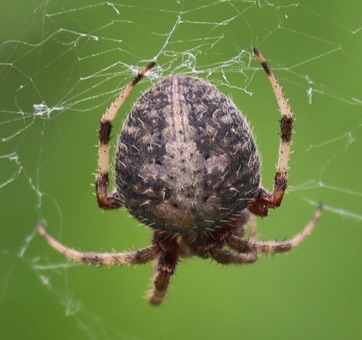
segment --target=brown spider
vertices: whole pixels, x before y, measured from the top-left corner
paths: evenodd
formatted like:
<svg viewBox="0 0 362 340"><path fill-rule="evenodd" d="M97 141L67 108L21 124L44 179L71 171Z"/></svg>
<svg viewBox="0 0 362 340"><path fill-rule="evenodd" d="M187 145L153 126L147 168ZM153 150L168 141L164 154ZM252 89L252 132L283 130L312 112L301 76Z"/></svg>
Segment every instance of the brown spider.
<svg viewBox="0 0 362 340"><path fill-rule="evenodd" d="M287 186L288 168L293 121L290 109L277 81L260 52L254 48L255 54L266 72L276 97L282 117L280 122L281 140L273 191L269 192L260 184L260 165L258 152L249 125L230 99L210 84L198 78L176 76L167 78L153 86L139 98L125 122L118 141L115 162L116 191L108 195L109 155L109 145L112 122L121 106L135 86L154 65L153 61L129 84L103 116L100 122L98 170L96 178L96 191L99 207L106 210L124 207L139 220L154 230L152 246L134 251L122 253L83 253L66 247L48 235L39 223L38 230L52 247L76 261L94 265L112 265L139 264L154 261L153 285L149 293L149 302L153 305L159 305L165 296L170 279L174 272L179 258L195 255L204 258L210 258L222 264L243 264L255 262L260 254L269 254L287 252L298 245L313 229L323 209L320 204L313 217L301 233L289 240L278 242L260 242L256 240L256 228L254 216L267 216L268 209L280 207ZM250 226L250 240L244 238L244 227L248 222Z"/></svg>

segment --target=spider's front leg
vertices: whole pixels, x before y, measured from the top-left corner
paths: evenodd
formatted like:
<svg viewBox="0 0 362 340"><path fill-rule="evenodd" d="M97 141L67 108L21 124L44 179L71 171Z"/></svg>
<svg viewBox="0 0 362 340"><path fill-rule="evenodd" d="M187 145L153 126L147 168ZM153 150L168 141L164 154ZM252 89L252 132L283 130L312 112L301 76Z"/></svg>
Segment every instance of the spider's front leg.
<svg viewBox="0 0 362 340"><path fill-rule="evenodd" d="M155 231L154 236L153 243L161 250L159 255L154 261L154 276L152 280L152 286L150 290L148 295L148 299L151 304L155 306L161 304L167 292L167 290L171 277L174 273L179 257L180 247L174 235L165 232L161 232Z"/></svg>

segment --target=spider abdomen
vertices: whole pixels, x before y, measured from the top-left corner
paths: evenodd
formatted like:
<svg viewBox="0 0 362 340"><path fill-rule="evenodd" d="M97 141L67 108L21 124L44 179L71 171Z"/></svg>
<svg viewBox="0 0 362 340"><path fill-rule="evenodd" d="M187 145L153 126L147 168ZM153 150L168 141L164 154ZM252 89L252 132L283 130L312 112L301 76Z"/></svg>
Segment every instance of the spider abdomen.
<svg viewBox="0 0 362 340"><path fill-rule="evenodd" d="M211 230L238 216L256 194L260 181L258 152L248 123L230 99L210 84L198 78L176 76L165 79L153 86L139 98L125 122L118 142L115 166L117 191L127 209L140 221L156 229L188 232L192 230Z"/></svg>

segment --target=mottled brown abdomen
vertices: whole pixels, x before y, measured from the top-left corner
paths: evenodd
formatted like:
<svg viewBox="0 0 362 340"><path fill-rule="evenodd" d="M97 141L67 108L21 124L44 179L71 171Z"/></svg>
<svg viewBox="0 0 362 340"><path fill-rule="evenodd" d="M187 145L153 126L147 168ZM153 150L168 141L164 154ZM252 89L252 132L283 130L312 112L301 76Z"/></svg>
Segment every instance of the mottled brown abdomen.
<svg viewBox="0 0 362 340"><path fill-rule="evenodd" d="M210 84L197 78L175 76L165 79L152 87L136 102L123 127L118 143L116 157L116 179L117 191L122 198L126 207L137 219L155 229L188 232L192 230L212 230L238 215L256 195L260 180L259 169L260 165L255 143L249 127L245 119L230 99Z"/></svg>

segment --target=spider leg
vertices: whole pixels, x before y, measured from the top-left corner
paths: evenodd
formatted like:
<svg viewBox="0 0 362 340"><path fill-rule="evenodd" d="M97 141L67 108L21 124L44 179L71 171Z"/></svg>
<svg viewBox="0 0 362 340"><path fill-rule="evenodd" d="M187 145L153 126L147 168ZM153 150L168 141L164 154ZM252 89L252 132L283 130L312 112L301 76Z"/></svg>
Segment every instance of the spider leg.
<svg viewBox="0 0 362 340"><path fill-rule="evenodd" d="M281 88L277 80L268 65L265 59L258 49L254 48L254 53L259 60L268 77L277 100L280 112L282 117L280 121L280 127L281 131L280 134L281 140L279 149L278 164L277 162L276 173L274 179L274 184L272 194L262 189L257 197L255 198L253 203L248 207L250 211L259 216L266 216L269 208L276 208L281 205L287 185L288 177L288 167L291 145L291 138L293 131L293 117L287 101L284 96Z"/></svg>
<svg viewBox="0 0 362 340"><path fill-rule="evenodd" d="M62 244L47 234L45 230L40 223L37 227L39 232L51 246L59 252L74 260L78 262L82 262L86 264L95 265L106 265L110 266L115 265L136 264L140 264L148 262L156 258L160 252L160 248L154 244L148 247L134 251L129 252L117 253L104 253L82 252L77 251L66 247Z"/></svg>
<svg viewBox="0 0 362 340"><path fill-rule="evenodd" d="M221 264L246 264L255 262L258 258L258 254L254 252L244 253L235 253L226 251L219 248L213 248L209 250L208 249L207 255L211 258L217 262Z"/></svg>
<svg viewBox="0 0 362 340"><path fill-rule="evenodd" d="M278 253L282 253L287 252L299 245L308 235L310 235L320 217L322 210L322 205L319 205L314 215L310 221L306 226L303 231L290 240L283 241L267 242L248 241L237 236L232 234L225 240L225 243L234 250L239 251L243 253L247 252L269 254Z"/></svg>
<svg viewBox="0 0 362 340"><path fill-rule="evenodd" d="M226 229L215 230L204 234L196 238L184 236L181 240L181 244L185 244L191 254L205 259L210 258L221 264L245 264L255 262L258 258L258 254L249 250L238 253L222 249L224 248L226 241L232 233L230 231L228 226ZM240 234L240 224L239 226L240 219L235 219L229 222L236 233L233 234L238 238L242 239L244 234L243 229Z"/></svg>
<svg viewBox="0 0 362 340"><path fill-rule="evenodd" d="M176 239L169 234L162 232L155 232L154 239L154 243L161 249L161 253L154 261L154 276L152 280L152 286L150 290L148 295L148 299L151 304L155 306L161 304L167 292L167 290L171 277L174 273L178 261L179 253L179 246Z"/></svg>
<svg viewBox="0 0 362 340"><path fill-rule="evenodd" d="M154 65L156 63L151 62L140 72L118 97L112 104L102 117L100 121L99 134L99 145L98 168L96 179L96 194L99 207L106 210L114 209L122 207L123 203L120 197L114 193L108 195L109 177L109 148L110 136L112 127L111 123L122 105L135 86Z"/></svg>
<svg viewBox="0 0 362 340"><path fill-rule="evenodd" d="M249 230L250 234L249 239L250 241L255 242L257 239L257 233L256 216L254 214L250 214L250 217L248 222L249 226Z"/></svg>

